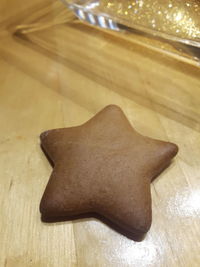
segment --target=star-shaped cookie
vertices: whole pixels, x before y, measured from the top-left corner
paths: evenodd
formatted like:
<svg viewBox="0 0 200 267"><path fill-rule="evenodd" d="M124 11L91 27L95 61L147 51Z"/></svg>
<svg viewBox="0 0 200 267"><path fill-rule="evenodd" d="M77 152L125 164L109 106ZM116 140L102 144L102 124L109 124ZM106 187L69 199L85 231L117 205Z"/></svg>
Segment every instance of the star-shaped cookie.
<svg viewBox="0 0 200 267"><path fill-rule="evenodd" d="M169 165L171 160L176 154L178 150L176 145L168 142L160 141L143 136L134 130L121 109L117 106L113 105L109 105L84 124L76 127L51 130L45 132L41 134L41 143L42 147L53 163L54 167L40 204L40 209L43 220L50 220L54 218L61 220L67 217L87 214L90 213L98 214L115 225L121 230L134 235L143 235L149 230L152 218L151 211L151 205L150 182L163 170Z"/></svg>

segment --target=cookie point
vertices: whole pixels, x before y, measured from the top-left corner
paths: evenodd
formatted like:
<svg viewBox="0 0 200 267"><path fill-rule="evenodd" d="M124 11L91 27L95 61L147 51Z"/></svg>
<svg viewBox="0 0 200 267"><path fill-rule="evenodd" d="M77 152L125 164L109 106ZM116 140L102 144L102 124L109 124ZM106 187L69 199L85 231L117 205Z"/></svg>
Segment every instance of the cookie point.
<svg viewBox="0 0 200 267"><path fill-rule="evenodd" d="M139 219L138 217L136 228L135 226L136 232L137 232L141 234L146 234L149 230L151 226L152 222L152 214L150 209L149 208L149 212L144 213Z"/></svg>
<svg viewBox="0 0 200 267"><path fill-rule="evenodd" d="M43 141L48 135L50 131L45 131L41 133L40 136L40 140Z"/></svg>
<svg viewBox="0 0 200 267"><path fill-rule="evenodd" d="M122 111L120 107L114 104L111 104L105 107L105 109L109 111L120 111L121 112Z"/></svg>
<svg viewBox="0 0 200 267"><path fill-rule="evenodd" d="M177 145L173 143L168 143L168 148L171 153L173 157L177 154L179 149Z"/></svg>
<svg viewBox="0 0 200 267"><path fill-rule="evenodd" d="M43 197L40 203L40 205L39 209L42 216L46 218L50 217L50 215L54 213L54 202L49 199L44 195L43 196Z"/></svg>

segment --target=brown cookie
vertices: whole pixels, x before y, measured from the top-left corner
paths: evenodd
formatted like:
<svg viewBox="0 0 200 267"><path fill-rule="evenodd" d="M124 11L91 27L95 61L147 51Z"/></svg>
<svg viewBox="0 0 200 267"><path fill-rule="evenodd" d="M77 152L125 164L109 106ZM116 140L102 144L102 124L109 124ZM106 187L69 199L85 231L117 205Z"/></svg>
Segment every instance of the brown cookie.
<svg viewBox="0 0 200 267"><path fill-rule="evenodd" d="M50 220L56 218L63 221L65 217L81 215L92 213L98 214L115 225L123 231L136 235L143 235L149 230L151 223L151 206L150 183L157 175L169 165L172 158L176 155L178 148L175 144L167 142L155 140L141 135L134 130L129 122L120 108L114 105L110 105L103 109L87 122L80 126L47 131L41 134L41 143L44 150L53 162L54 167L40 204L40 209L43 220Z"/></svg>

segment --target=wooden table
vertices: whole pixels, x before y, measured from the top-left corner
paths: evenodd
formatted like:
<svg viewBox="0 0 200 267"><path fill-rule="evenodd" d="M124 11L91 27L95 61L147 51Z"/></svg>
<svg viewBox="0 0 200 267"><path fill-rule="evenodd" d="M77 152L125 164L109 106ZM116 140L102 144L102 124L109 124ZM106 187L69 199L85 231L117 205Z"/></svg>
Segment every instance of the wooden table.
<svg viewBox="0 0 200 267"><path fill-rule="evenodd" d="M200 120L200 68L188 61L155 50L142 42L141 37L134 34L110 32L88 26L77 21L72 14L56 1L53 3L48 0L35 3L2 22L1 26L0 59L0 210L0 266L12 267L33 266L37 267L88 266L111 266L115 267L128 266L170 266L192 267L200 266ZM113 103L121 106L134 127L141 133L158 139L169 140L179 145L180 152L169 168L153 182L151 188L152 194L153 222L150 230L143 242L135 242L124 237L96 219L88 219L48 224L41 222L38 208L41 197L52 169L40 148L39 134L46 129L74 126L84 122L106 105ZM5 11L9 4L4 2Z"/></svg>

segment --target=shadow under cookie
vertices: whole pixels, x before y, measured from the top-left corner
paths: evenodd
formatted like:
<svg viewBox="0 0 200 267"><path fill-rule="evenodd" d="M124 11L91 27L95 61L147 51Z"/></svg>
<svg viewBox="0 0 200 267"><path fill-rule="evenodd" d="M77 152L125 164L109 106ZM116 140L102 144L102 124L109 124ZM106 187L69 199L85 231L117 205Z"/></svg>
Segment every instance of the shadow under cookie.
<svg viewBox="0 0 200 267"><path fill-rule="evenodd" d="M96 213L87 213L85 214L73 216L69 216L57 217L48 218L43 215L41 216L41 220L46 223L55 223L68 221L72 221L79 222L84 221L90 218L94 218L104 223L109 227L119 233L134 241L139 242L143 240L145 238L146 234L142 233L134 233L123 229L109 220L103 216Z"/></svg>

